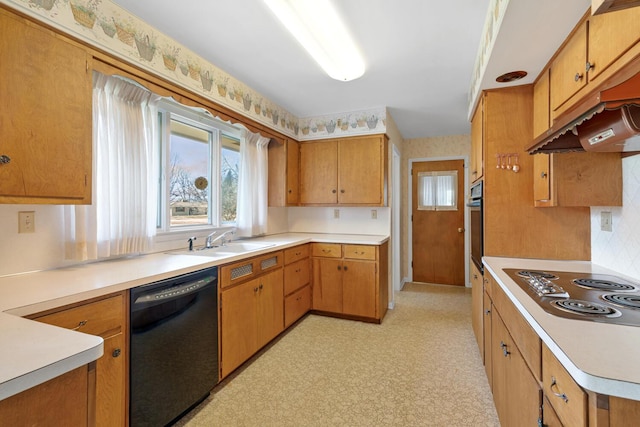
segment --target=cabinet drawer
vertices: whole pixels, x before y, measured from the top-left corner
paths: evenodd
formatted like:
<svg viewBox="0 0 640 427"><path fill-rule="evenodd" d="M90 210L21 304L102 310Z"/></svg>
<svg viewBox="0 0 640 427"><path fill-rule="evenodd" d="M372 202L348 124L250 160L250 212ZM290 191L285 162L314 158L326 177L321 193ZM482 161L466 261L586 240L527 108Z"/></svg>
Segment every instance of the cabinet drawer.
<svg viewBox="0 0 640 427"><path fill-rule="evenodd" d="M241 283L253 278L257 277L263 273L281 267L283 263L283 251L276 251L270 253L224 265L220 267L220 278L219 287L223 289L236 284Z"/></svg>
<svg viewBox="0 0 640 427"><path fill-rule="evenodd" d="M577 384L552 353L545 344L542 351L543 361L543 384L544 392L553 406L558 417L564 425L579 426L586 426L587 416L587 395Z"/></svg>
<svg viewBox="0 0 640 427"><path fill-rule="evenodd" d="M57 312L34 318L37 321L85 333L107 337L122 331L124 316L124 305L123 294L119 294L108 298L66 309Z"/></svg>
<svg viewBox="0 0 640 427"><path fill-rule="evenodd" d="M312 246L312 254L314 257L318 257L341 258L342 256L342 248L340 244L313 243Z"/></svg>
<svg viewBox="0 0 640 427"><path fill-rule="evenodd" d="M492 290L492 298L495 308L500 314L504 320L508 330L526 362L537 380L541 381L541 341L539 337L512 303L499 285L494 282Z"/></svg>
<svg viewBox="0 0 640 427"><path fill-rule="evenodd" d="M371 260L376 260L376 246L360 245L344 245L344 258L354 259Z"/></svg>
<svg viewBox="0 0 640 427"><path fill-rule="evenodd" d="M307 258L285 266L284 271L284 294L287 295L308 283L310 279L310 270L309 259Z"/></svg>
<svg viewBox="0 0 640 427"><path fill-rule="evenodd" d="M290 248L284 250L284 261L285 265L290 264L301 259L309 257L309 245L307 244L302 245Z"/></svg>
<svg viewBox="0 0 640 427"><path fill-rule="evenodd" d="M285 319L285 328L289 326L311 309L311 286L307 285L285 298L285 311L284 315Z"/></svg>

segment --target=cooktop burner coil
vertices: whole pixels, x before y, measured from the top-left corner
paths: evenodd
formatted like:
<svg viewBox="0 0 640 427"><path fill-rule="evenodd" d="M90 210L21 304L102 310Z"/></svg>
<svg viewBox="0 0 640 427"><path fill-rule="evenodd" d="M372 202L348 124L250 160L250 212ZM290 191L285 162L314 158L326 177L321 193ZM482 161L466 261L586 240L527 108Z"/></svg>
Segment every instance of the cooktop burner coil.
<svg viewBox="0 0 640 427"><path fill-rule="evenodd" d="M603 290L608 291L618 291L622 292L629 291L637 291L636 287L632 285L606 280L592 279L588 279L585 278L581 279L573 279L572 282L578 286L589 289Z"/></svg>
<svg viewBox="0 0 640 427"><path fill-rule="evenodd" d="M622 313L615 308L592 302L573 299L565 299L561 300L555 300L550 303L559 309L571 313L588 316L604 317L611 318L620 317Z"/></svg>
<svg viewBox="0 0 640 427"><path fill-rule="evenodd" d="M602 296L604 300L611 303L622 307L640 310L640 295L634 294L633 295L627 294L606 294Z"/></svg>
<svg viewBox="0 0 640 427"><path fill-rule="evenodd" d="M558 279L558 276L554 275L554 274L542 271L528 270L522 270L517 272L517 275L523 278L543 278L549 280L554 280Z"/></svg>

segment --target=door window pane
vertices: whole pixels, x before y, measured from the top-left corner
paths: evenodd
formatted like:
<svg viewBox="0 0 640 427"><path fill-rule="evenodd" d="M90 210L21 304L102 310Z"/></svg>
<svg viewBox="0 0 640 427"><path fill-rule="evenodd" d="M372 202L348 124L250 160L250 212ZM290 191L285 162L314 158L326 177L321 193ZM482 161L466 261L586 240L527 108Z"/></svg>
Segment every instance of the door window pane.
<svg viewBox="0 0 640 427"><path fill-rule="evenodd" d="M418 175L418 210L457 210L457 171L438 171L434 172L420 172Z"/></svg>

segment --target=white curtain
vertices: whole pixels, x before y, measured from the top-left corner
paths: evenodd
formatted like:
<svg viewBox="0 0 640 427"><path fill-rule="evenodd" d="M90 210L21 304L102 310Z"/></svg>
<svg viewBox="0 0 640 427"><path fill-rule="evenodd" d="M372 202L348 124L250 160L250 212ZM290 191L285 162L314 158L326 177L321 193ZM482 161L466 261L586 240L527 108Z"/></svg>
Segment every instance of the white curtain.
<svg viewBox="0 0 640 427"><path fill-rule="evenodd" d="M93 204L89 206L65 206L64 215L66 259L87 260L143 252L149 249L156 230L158 168L157 159L157 110L155 106L158 97L145 89L120 78L94 72L93 99Z"/></svg>
<svg viewBox="0 0 640 427"><path fill-rule="evenodd" d="M241 139L240 150L240 172L238 184L237 209L237 236L247 237L265 234L267 230L268 182L268 146L270 139L247 131L246 138Z"/></svg>

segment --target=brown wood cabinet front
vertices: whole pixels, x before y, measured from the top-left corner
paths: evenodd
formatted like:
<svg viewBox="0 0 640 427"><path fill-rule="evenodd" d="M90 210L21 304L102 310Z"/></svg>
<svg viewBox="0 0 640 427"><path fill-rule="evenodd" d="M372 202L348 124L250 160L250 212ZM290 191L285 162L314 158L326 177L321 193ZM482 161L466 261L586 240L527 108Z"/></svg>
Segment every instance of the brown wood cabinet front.
<svg viewBox="0 0 640 427"><path fill-rule="evenodd" d="M474 263L470 261L470 270L472 289L472 327L482 356L484 351L483 314L483 299L484 293L483 288L483 279L482 275Z"/></svg>
<svg viewBox="0 0 640 427"><path fill-rule="evenodd" d="M387 138L384 134L364 137L356 137L309 142L300 144L300 204L309 205L385 206L386 202L387 146Z"/></svg>
<svg viewBox="0 0 640 427"><path fill-rule="evenodd" d="M475 182L483 176L483 166L484 162L483 153L484 133L483 132L484 128L483 119L484 97L481 96L472 119L471 124L471 181Z"/></svg>
<svg viewBox="0 0 640 427"><path fill-rule="evenodd" d="M279 268L260 276L222 290L220 297L220 338L221 356L220 360L221 378L225 377L247 360L261 348L284 330L284 308L283 269Z"/></svg>
<svg viewBox="0 0 640 427"><path fill-rule="evenodd" d="M386 273L386 243L380 246L312 243L313 297L313 309L318 311L362 318L373 319L380 321L386 312L388 301Z"/></svg>
<svg viewBox="0 0 640 427"><path fill-rule="evenodd" d="M91 57L84 49L51 31L0 8L0 50L2 54L0 65L0 154L11 161L0 165L0 203L91 204L92 100L92 84Z"/></svg>
<svg viewBox="0 0 640 427"><path fill-rule="evenodd" d="M534 198L536 207L551 207L555 206L578 207L601 206L622 206L622 163L620 153L598 153L581 152L573 153L534 154Z"/></svg>
<svg viewBox="0 0 640 427"><path fill-rule="evenodd" d="M127 341L126 304L125 293L119 293L109 297L75 306L59 308L55 311L29 317L37 321L100 336L104 339L103 347L104 351L103 356L96 361L96 425L108 427L112 426L125 425L128 415L126 411L128 350Z"/></svg>
<svg viewBox="0 0 640 427"><path fill-rule="evenodd" d="M550 125L550 75L549 68L542 72L542 73L533 87L533 139L544 133L549 129Z"/></svg>
<svg viewBox="0 0 640 427"><path fill-rule="evenodd" d="M80 367L20 393L0 401L0 425L9 426L93 426L95 421L95 415L89 410L95 397L95 385L90 379L95 373L94 368L89 365ZM123 420L110 426L125 425Z"/></svg>
<svg viewBox="0 0 640 427"><path fill-rule="evenodd" d="M269 145L268 160L269 164L268 171L268 205L273 207L296 206L299 202L299 142L288 138L284 143L274 140L271 141Z"/></svg>

